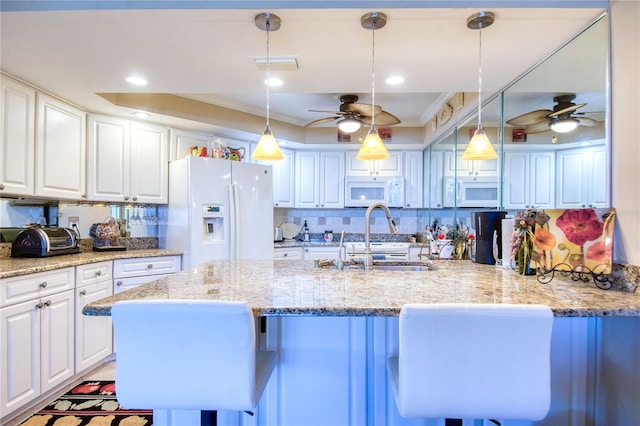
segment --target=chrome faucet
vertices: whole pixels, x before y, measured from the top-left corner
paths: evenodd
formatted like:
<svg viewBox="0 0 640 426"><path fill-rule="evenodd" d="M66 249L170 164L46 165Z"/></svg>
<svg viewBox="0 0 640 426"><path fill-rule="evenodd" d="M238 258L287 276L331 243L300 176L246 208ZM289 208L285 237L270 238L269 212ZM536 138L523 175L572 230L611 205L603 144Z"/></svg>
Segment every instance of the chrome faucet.
<svg viewBox="0 0 640 426"><path fill-rule="evenodd" d="M391 215L391 212L385 204L381 202L377 202L370 205L367 210L365 216L365 245L364 266L364 270L369 271L373 263L370 244L370 233L371 215L372 211L376 208L381 208L385 212L387 219L390 233L395 234L399 232L399 230L394 220Z"/></svg>

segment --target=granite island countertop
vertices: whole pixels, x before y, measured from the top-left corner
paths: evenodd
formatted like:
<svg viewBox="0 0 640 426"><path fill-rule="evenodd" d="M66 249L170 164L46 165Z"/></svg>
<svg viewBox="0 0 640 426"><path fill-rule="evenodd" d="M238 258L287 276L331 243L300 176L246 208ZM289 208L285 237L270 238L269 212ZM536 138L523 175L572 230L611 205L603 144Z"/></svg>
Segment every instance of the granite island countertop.
<svg viewBox="0 0 640 426"><path fill-rule="evenodd" d="M549 306L556 316L588 317L593 316L640 316L640 294L598 289L592 282L573 281L569 278L557 277L548 284L540 284L534 276L523 276L514 271L466 261L432 261L435 270L419 272L374 270L367 272L360 270L314 269L314 262L285 260L265 261L230 261L221 260L208 262L196 267L88 304L82 312L86 315L102 316L110 314L111 306L118 301L133 299L186 299L248 301L256 316L397 316L404 303L494 303L543 304Z"/></svg>
<svg viewBox="0 0 640 426"><path fill-rule="evenodd" d="M166 256L182 255L181 251L161 249L132 249L132 250L101 252L90 251L78 253L40 258L24 258L6 257L0 258L0 279L15 276L35 273L99 262L120 259L147 257Z"/></svg>

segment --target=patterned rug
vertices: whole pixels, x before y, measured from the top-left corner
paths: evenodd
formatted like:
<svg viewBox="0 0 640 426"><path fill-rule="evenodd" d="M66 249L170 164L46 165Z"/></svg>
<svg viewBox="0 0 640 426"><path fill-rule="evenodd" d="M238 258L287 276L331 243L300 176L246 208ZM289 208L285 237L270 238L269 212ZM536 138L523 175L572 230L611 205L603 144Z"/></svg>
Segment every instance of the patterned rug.
<svg viewBox="0 0 640 426"><path fill-rule="evenodd" d="M57 399L48 404L43 408L18 426L152 426L152 410L129 410L120 406L116 398L115 381L87 381L78 385Z"/></svg>

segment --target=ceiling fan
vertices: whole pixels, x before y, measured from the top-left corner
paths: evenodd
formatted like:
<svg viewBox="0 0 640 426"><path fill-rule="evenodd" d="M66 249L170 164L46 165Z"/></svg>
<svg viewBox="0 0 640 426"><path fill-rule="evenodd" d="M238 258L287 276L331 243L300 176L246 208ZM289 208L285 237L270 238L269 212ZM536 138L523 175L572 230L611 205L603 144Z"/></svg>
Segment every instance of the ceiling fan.
<svg viewBox="0 0 640 426"><path fill-rule="evenodd" d="M553 99L556 104L552 110L545 109L541 110L534 110L506 121L509 124L515 126L525 126L525 131L527 134L540 133L551 130L560 133L570 132L579 126L591 127L595 127L599 124L595 119L584 117L585 112L575 112L588 104L584 103L576 104L572 102L576 98L576 94L558 95Z"/></svg>
<svg viewBox="0 0 640 426"><path fill-rule="evenodd" d="M305 127L313 126L330 122L338 119L338 126L340 130L346 133L352 133L360 129L363 124L370 125L375 115L375 124L384 126L397 124L402 122L392 114L385 111L378 105L369 104L357 102L359 98L355 95L350 94L340 96L340 102L339 111L309 110L311 112L322 112L335 114L335 116L318 119L306 124Z"/></svg>

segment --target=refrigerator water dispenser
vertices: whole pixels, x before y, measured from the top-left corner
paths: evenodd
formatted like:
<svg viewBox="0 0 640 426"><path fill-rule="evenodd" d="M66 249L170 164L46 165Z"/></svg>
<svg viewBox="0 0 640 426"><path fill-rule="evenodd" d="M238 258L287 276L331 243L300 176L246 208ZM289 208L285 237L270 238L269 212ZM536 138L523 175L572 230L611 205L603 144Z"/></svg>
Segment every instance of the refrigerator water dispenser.
<svg viewBox="0 0 640 426"><path fill-rule="evenodd" d="M219 204L208 204L203 206L203 212L202 216L203 220L203 238L208 241L224 241L224 221L223 206Z"/></svg>

